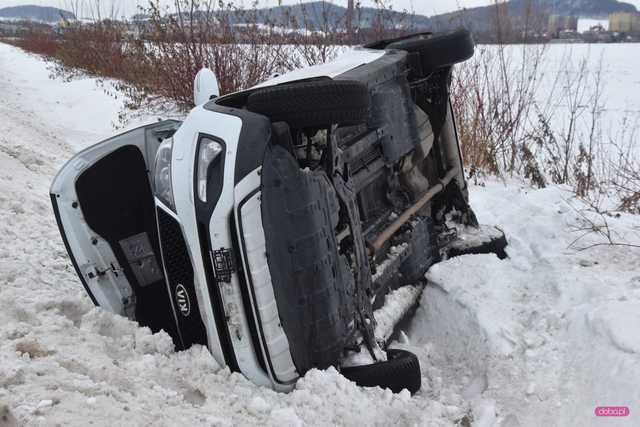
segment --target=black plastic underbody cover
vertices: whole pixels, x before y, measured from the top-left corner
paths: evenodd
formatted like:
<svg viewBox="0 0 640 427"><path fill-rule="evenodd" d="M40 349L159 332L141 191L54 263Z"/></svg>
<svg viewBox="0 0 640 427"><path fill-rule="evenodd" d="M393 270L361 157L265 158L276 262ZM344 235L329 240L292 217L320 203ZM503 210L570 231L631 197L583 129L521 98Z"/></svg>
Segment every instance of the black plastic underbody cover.
<svg viewBox="0 0 640 427"><path fill-rule="evenodd" d="M339 255L335 232L338 221L339 203L334 190L324 172L302 171L289 152L280 146L267 146L262 173L262 215L265 234L268 260L281 322L288 339L294 363L301 374L313 367L325 368L337 363L353 326L354 310L354 280L344 256Z"/></svg>
<svg viewBox="0 0 640 427"><path fill-rule="evenodd" d="M420 142L416 124L415 107L406 73L407 67L407 53L403 51L388 51L381 57L364 66L358 67L336 76L336 80L354 80L366 84L369 88L371 96L371 109L367 124L370 129L378 129L382 132L381 145L386 164L393 165L401 158L415 148Z"/></svg>

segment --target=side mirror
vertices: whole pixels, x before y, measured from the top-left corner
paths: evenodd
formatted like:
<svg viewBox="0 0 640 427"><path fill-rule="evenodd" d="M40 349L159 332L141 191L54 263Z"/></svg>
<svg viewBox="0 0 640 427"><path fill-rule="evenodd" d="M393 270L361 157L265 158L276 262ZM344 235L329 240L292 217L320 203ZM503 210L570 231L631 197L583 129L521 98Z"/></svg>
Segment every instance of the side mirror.
<svg viewBox="0 0 640 427"><path fill-rule="evenodd" d="M217 79L213 71L205 67L200 70L197 74L194 81L194 104L197 106L204 104L210 100L219 96L219 88Z"/></svg>

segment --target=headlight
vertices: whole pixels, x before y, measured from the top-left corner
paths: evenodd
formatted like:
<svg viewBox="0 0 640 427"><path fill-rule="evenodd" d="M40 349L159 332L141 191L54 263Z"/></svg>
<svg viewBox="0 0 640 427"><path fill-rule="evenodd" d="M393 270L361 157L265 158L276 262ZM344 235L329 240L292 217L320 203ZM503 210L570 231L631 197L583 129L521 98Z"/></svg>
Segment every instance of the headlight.
<svg viewBox="0 0 640 427"><path fill-rule="evenodd" d="M156 153L154 179L155 190L155 194L166 206L175 211L175 204L172 183L171 173L172 151L173 139L167 139L161 143Z"/></svg>
<svg viewBox="0 0 640 427"><path fill-rule="evenodd" d="M222 152L223 148L221 144L208 138L203 138L200 143L198 152L197 175L196 174L198 196L201 201L207 203L208 175L208 171L210 166L218 157Z"/></svg>

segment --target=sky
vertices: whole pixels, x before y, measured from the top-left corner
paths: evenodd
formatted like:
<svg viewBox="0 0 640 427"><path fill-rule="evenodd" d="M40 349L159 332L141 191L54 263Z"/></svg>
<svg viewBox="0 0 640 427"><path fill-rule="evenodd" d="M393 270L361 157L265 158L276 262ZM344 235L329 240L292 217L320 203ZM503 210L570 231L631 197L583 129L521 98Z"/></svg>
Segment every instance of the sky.
<svg viewBox="0 0 640 427"><path fill-rule="evenodd" d="M391 5L394 10L406 10L428 16L457 10L464 7L471 7L487 5L493 2L492 0L385 0L385 3ZM117 2L122 10L121 15L130 15L136 12L137 8L137 4L146 4L147 0L0 0L0 7L29 4L45 5L65 8L70 9L67 5L73 1L77 2L81 1L93 2L100 1L104 3ZM278 4L278 0L258 0L261 7L273 6ZM633 4L640 9L640 0L624 0L625 2ZM374 0L361 0L362 6L372 6ZM283 4L296 4L300 0L281 0ZM348 0L333 0L334 3L345 5ZM251 3L251 0L235 0L237 4L242 2ZM160 0L166 4L174 3L172 0Z"/></svg>

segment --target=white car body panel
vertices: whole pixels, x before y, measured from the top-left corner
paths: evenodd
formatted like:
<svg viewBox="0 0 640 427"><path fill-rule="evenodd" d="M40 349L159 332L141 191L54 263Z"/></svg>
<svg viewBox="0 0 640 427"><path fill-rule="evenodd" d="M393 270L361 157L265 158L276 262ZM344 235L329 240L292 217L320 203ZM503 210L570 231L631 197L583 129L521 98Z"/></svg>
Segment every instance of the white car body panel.
<svg viewBox="0 0 640 427"><path fill-rule="evenodd" d="M216 134L225 141L237 141L240 133L241 121L228 116L219 117L225 123L222 127L212 126L215 122L208 113L200 107L196 107L174 136L172 163L172 178L176 210L193 265L196 294L202 318L207 330L207 339L210 351L221 366L226 364L219 339L218 330L211 304L211 296L206 285L207 282L202 258L200 254L200 246L195 213L193 183L195 160L198 138L201 133ZM228 155L235 157L234 147L228 146Z"/></svg>
<svg viewBox="0 0 640 427"><path fill-rule="evenodd" d="M385 55L386 51L361 48L354 48L348 50L332 62L308 67L295 70L266 81L255 86L251 89L277 85L300 80L322 77L332 78L358 67L374 61Z"/></svg>

